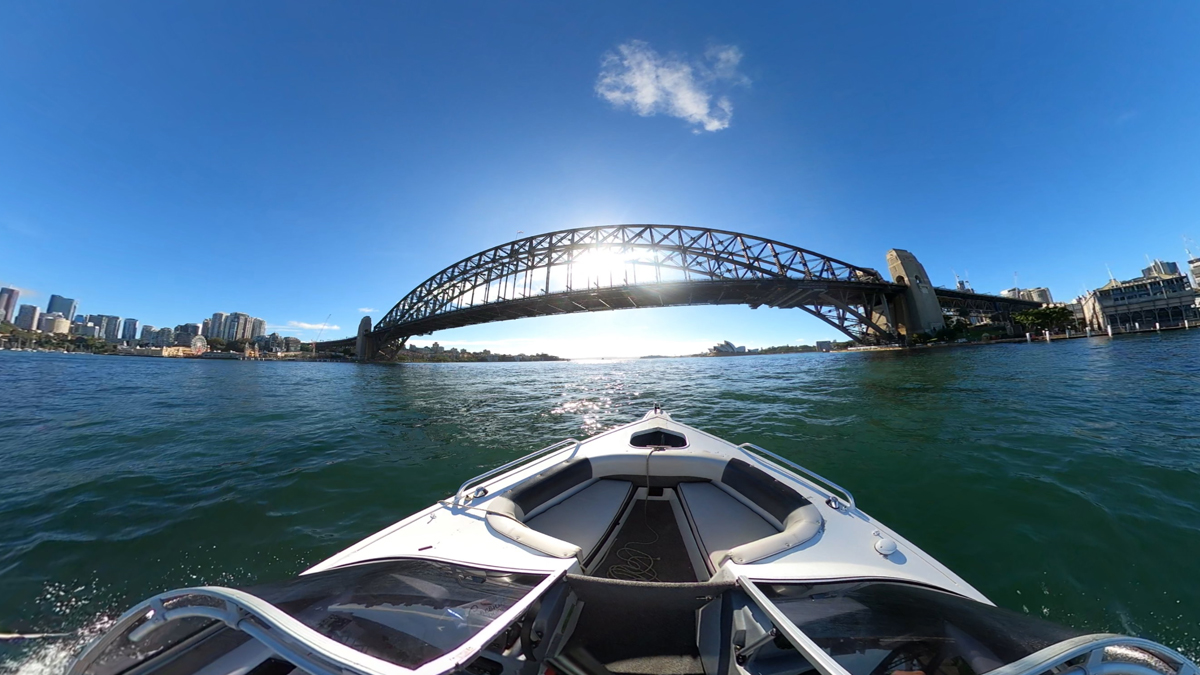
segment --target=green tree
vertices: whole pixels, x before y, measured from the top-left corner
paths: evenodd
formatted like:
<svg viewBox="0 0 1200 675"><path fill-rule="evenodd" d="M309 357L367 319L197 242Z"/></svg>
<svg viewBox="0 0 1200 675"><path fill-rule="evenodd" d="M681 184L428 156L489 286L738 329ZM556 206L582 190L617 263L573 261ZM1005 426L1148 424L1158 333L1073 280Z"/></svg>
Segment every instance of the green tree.
<svg viewBox="0 0 1200 675"><path fill-rule="evenodd" d="M208 349L213 350L225 350L227 345L225 339L218 337L207 338Z"/></svg>
<svg viewBox="0 0 1200 675"><path fill-rule="evenodd" d="M1073 326L1075 322L1074 314L1069 308L1061 306L1050 306L1026 310L1013 314L1013 320L1028 328L1036 330L1056 330Z"/></svg>

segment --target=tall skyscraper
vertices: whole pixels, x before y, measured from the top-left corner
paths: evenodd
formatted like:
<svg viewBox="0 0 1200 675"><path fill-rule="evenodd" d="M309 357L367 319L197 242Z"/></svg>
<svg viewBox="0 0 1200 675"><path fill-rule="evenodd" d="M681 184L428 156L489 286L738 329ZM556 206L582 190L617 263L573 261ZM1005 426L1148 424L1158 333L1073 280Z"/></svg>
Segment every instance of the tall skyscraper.
<svg viewBox="0 0 1200 675"><path fill-rule="evenodd" d="M37 329L40 316L40 308L35 305L20 305L14 324L19 328L30 331Z"/></svg>
<svg viewBox="0 0 1200 675"><path fill-rule="evenodd" d="M137 335L139 323L137 319L131 318L126 318L123 323L121 334L121 339L132 341L137 339Z"/></svg>
<svg viewBox="0 0 1200 675"><path fill-rule="evenodd" d="M251 317L245 313L235 312L228 315L226 321L225 340L238 340L249 339L251 324Z"/></svg>
<svg viewBox="0 0 1200 675"><path fill-rule="evenodd" d="M218 312L213 314L210 320L209 333L207 337L212 337L225 339L226 331L226 325L228 313Z"/></svg>
<svg viewBox="0 0 1200 675"><path fill-rule="evenodd" d="M204 319L201 325L201 335L207 338L212 336L210 329L211 323L211 319Z"/></svg>
<svg viewBox="0 0 1200 675"><path fill-rule="evenodd" d="M250 336L250 339L255 339L266 335L266 321L260 318L253 318Z"/></svg>
<svg viewBox="0 0 1200 675"><path fill-rule="evenodd" d="M51 295L47 306L46 313L59 313L64 317L69 319L75 316L77 309L77 301L74 299L66 298L59 295Z"/></svg>
<svg viewBox="0 0 1200 675"><path fill-rule="evenodd" d="M151 325L143 325L141 329L141 335L140 342L149 343L153 341L157 328Z"/></svg>
<svg viewBox="0 0 1200 675"><path fill-rule="evenodd" d="M19 290L5 287L0 289L0 319L8 323L12 322L17 309L19 296Z"/></svg>
<svg viewBox="0 0 1200 675"><path fill-rule="evenodd" d="M107 328L108 317L104 315L87 315L84 322L93 324L99 332L100 337L104 337L106 326Z"/></svg>
<svg viewBox="0 0 1200 675"><path fill-rule="evenodd" d="M121 338L121 317L115 316L107 315L103 317L105 320L102 335L107 342L118 342Z"/></svg>

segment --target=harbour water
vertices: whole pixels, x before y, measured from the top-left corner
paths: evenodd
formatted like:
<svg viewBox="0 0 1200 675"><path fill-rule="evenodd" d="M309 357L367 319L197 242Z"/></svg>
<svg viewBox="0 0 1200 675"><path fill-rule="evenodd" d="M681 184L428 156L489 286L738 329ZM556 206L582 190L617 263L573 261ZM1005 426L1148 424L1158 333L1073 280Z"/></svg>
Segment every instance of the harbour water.
<svg viewBox="0 0 1200 675"><path fill-rule="evenodd" d="M1139 633L1200 657L1200 329L1159 335L920 351L550 363L358 365L144 359L0 351L0 632L67 632L66 639L0 643L0 672L60 673L82 640L142 597L170 588L198 584L238 585L290 577L339 549L450 493L464 478L563 437L582 437L635 419L657 402L678 419L737 442L751 441L786 455L852 490L860 505L949 566L1000 605L1089 630Z"/></svg>

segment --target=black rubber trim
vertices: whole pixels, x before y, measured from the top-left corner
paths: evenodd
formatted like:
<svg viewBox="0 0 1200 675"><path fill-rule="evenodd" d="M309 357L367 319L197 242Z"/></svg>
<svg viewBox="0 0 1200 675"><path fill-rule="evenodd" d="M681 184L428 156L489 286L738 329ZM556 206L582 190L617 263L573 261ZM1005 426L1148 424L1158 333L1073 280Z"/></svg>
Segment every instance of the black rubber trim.
<svg viewBox="0 0 1200 675"><path fill-rule="evenodd" d="M730 664L732 654L733 590L728 590L721 595L719 599L721 603L720 616L721 625L720 630L720 643L717 672L722 673L732 672Z"/></svg>
<svg viewBox="0 0 1200 675"><path fill-rule="evenodd" d="M733 489L764 510L782 524L791 512L812 503L802 495L760 469L740 459L731 459L723 472L721 482Z"/></svg>

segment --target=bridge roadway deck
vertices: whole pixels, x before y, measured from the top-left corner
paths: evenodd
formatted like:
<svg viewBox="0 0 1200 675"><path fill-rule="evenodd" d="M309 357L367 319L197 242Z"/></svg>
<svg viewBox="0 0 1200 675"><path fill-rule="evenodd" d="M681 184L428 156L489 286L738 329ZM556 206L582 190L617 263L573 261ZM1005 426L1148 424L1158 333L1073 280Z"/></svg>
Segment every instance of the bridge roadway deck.
<svg viewBox="0 0 1200 675"><path fill-rule="evenodd" d="M744 304L756 308L763 305L776 308L814 307L835 302L853 306L872 305L877 297L886 297L890 303L907 288L903 285L885 282L840 281L814 281L786 278L662 283L573 290L568 292L499 301L438 313L428 317L391 326L377 326L370 334L375 344L380 345L396 339L490 322L574 313L655 307ZM989 311L1006 305L1010 310L1041 306L1034 302L937 288L936 292L943 305ZM322 350L332 350L356 346L356 337L319 343Z"/></svg>

